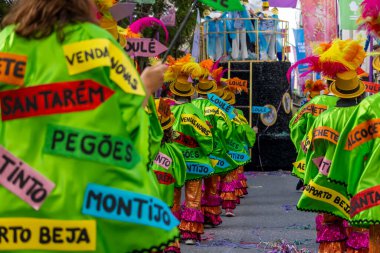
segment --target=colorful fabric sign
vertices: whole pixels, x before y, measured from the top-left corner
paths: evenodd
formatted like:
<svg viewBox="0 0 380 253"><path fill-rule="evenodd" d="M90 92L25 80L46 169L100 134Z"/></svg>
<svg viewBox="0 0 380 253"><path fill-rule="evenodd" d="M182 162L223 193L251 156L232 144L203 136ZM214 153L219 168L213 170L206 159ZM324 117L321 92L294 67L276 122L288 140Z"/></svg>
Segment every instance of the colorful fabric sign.
<svg viewBox="0 0 380 253"><path fill-rule="evenodd" d="M316 184L312 179L303 192L304 195L310 198L324 202L338 209L341 213L346 215L348 219L348 215L350 212L350 203L348 199L344 196L335 190Z"/></svg>
<svg viewBox="0 0 380 253"><path fill-rule="evenodd" d="M128 191L99 185L91 183L87 185L82 209L82 213L88 215L101 218L144 225L159 228L168 231L179 225L179 223L172 213L170 209L165 203L158 199L150 196Z"/></svg>
<svg viewBox="0 0 380 253"><path fill-rule="evenodd" d="M309 104L301 110L293 122L293 124L297 123L304 114L309 113L313 115L314 116L318 116L328 108L326 105L313 104Z"/></svg>
<svg viewBox="0 0 380 253"><path fill-rule="evenodd" d="M173 176L169 173L158 171L155 170L154 172L156 175L157 179L160 184L169 185L175 183L175 180Z"/></svg>
<svg viewBox="0 0 380 253"><path fill-rule="evenodd" d="M204 136L212 136L211 131L209 127L206 123L201 120L196 116L192 114L182 114L181 117L181 124L185 125L189 125L193 127L198 133Z"/></svg>
<svg viewBox="0 0 380 253"><path fill-rule="evenodd" d="M241 80L240 78L234 77L235 78L228 79L228 81L227 82L229 87L239 92L245 91L244 92L248 93L248 81L246 80Z"/></svg>
<svg viewBox="0 0 380 253"><path fill-rule="evenodd" d="M131 169L140 161L140 157L135 149L131 140L124 137L112 136L108 134L62 126L53 125L49 125L47 131L44 152L54 155L58 155L108 164L110 165L119 166L127 169Z"/></svg>
<svg viewBox="0 0 380 253"><path fill-rule="evenodd" d="M154 57L159 55L167 50L167 48L158 41L154 39L148 38L137 38L135 39L129 39L127 40L127 44L125 48L127 53L131 56L134 57Z"/></svg>
<svg viewBox="0 0 380 253"><path fill-rule="evenodd" d="M46 251L44 250L59 251L87 251L87 252L96 250L96 221L92 220L54 220L46 219L24 218L1 218L0 221L0 251L27 250Z"/></svg>
<svg viewBox="0 0 380 253"><path fill-rule="evenodd" d="M0 82L7 84L19 86L22 86L24 83L24 79L26 71L27 62L27 58L26 56L8 53L2 53L4 52L0 53Z"/></svg>
<svg viewBox="0 0 380 253"><path fill-rule="evenodd" d="M199 8L197 10L197 21L194 33L193 41L192 46L192 50L191 54L194 58L196 62L199 62L200 50L201 33L200 29L201 23L201 18Z"/></svg>
<svg viewBox="0 0 380 253"><path fill-rule="evenodd" d="M297 4L297 0L269 0L269 3L271 7L275 7L288 8L296 8Z"/></svg>
<svg viewBox="0 0 380 253"><path fill-rule="evenodd" d="M339 0L340 26L341 29L352 30L357 30L358 26L356 22L357 21L361 14L361 8L360 6L363 0Z"/></svg>
<svg viewBox="0 0 380 253"><path fill-rule="evenodd" d="M375 83L371 82L364 82L366 81L362 82L365 84L366 88L366 92L368 92L374 94L378 93L380 90L380 84Z"/></svg>
<svg viewBox="0 0 380 253"><path fill-rule="evenodd" d="M20 159L16 157L9 152L4 147L0 146L0 184L23 200L31 206L36 210L39 210L41 206L54 188L55 184Z"/></svg>
<svg viewBox="0 0 380 253"><path fill-rule="evenodd" d="M192 137L188 135L186 135L180 132L176 131L173 135L174 141L175 142L183 145L184 146L191 148L195 148L200 146L199 145L196 140Z"/></svg>
<svg viewBox="0 0 380 253"><path fill-rule="evenodd" d="M228 153L231 157L233 159L236 161L241 162L246 162L250 160L250 157L245 153L229 151Z"/></svg>
<svg viewBox="0 0 380 253"><path fill-rule="evenodd" d="M3 121L30 117L84 111L95 109L103 103L114 94L114 91L91 80L85 80L83 81L79 81L56 83L30 87L0 92L1 106L1 112Z"/></svg>
<svg viewBox="0 0 380 253"><path fill-rule="evenodd" d="M204 4L209 6L216 10L223 11L243 11L244 9L244 8L240 2L239 0L199 0Z"/></svg>
<svg viewBox="0 0 380 253"><path fill-rule="evenodd" d="M135 67L122 50L107 39L94 39L65 45L63 48L68 69L70 75L75 75L100 67L109 66L111 69L110 77L124 92L138 95L145 96L145 92L137 71L130 71L135 68Z"/></svg>
<svg viewBox="0 0 380 253"><path fill-rule="evenodd" d="M358 214L359 213L372 207L374 207L380 205L380 186L375 186L360 192L355 195L351 200L351 212L350 214L351 218Z"/></svg>
<svg viewBox="0 0 380 253"><path fill-rule="evenodd" d="M208 94L208 98L210 101L212 103L220 109L224 111L231 119L235 118L234 108L233 106L229 104L221 98L214 94Z"/></svg>
<svg viewBox="0 0 380 253"><path fill-rule="evenodd" d="M294 168L300 173L303 174L305 173L305 165L306 167L305 159L298 161L293 163Z"/></svg>
<svg viewBox="0 0 380 253"><path fill-rule="evenodd" d="M265 114L270 112L271 111L270 108L266 107L258 106L253 106L252 109L252 113L255 114Z"/></svg>
<svg viewBox="0 0 380 253"><path fill-rule="evenodd" d="M172 159L166 155L160 152L159 152L156 157L154 161L154 163L167 170L168 170L170 166L172 163Z"/></svg>
<svg viewBox="0 0 380 253"><path fill-rule="evenodd" d="M350 151L359 146L375 138L379 138L380 136L380 119L373 119L362 123L358 125L352 130L350 132L348 135L345 147L345 150L349 150Z"/></svg>
<svg viewBox="0 0 380 253"><path fill-rule="evenodd" d="M296 47L295 45L296 53L296 60L298 61L303 59L306 58L305 38L304 33L304 29L293 29L294 37L295 37L295 41ZM298 71L300 75L308 70L308 65L306 64L300 64L302 65L298 66Z"/></svg>
<svg viewBox="0 0 380 253"><path fill-rule="evenodd" d="M125 18L132 16L136 3L126 2L118 2L109 9L110 13L111 13L113 18L117 21L119 21Z"/></svg>
<svg viewBox="0 0 380 253"><path fill-rule="evenodd" d="M176 10L174 6L170 8L169 9L160 19L163 22L165 26L170 27L175 27L176 25Z"/></svg>
<svg viewBox="0 0 380 253"><path fill-rule="evenodd" d="M339 137L339 132L329 127L324 126L322 127L318 127L314 129L313 134L313 141L319 139L323 139L328 141L336 145L338 141Z"/></svg>
<svg viewBox="0 0 380 253"><path fill-rule="evenodd" d="M190 162L186 162L187 168L187 173L201 175L208 175L213 173L214 171L214 170L210 165L206 164L202 164Z"/></svg>
<svg viewBox="0 0 380 253"><path fill-rule="evenodd" d="M301 3L303 26L304 24L304 33L306 45L306 53L308 56L312 54L312 44L317 44L322 42L331 41L338 37L337 32L336 1L326 0L303 0Z"/></svg>
<svg viewBox="0 0 380 253"><path fill-rule="evenodd" d="M223 169L227 168L231 165L226 161L228 160L218 157L217 157L213 155L208 156L211 157L209 158L217 161L217 162L216 166Z"/></svg>

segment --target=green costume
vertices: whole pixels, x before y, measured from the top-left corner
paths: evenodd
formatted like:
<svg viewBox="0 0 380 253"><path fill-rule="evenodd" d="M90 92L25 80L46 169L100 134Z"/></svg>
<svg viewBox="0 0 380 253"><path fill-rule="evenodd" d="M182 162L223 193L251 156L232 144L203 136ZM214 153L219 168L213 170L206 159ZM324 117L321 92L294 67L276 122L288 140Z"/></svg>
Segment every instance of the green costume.
<svg viewBox="0 0 380 253"><path fill-rule="evenodd" d="M333 181L346 185L348 195L352 197L350 208L351 223L355 226L364 226L380 224L380 199L379 182L380 176L379 172L380 142L379 136L380 130L380 93L369 97L363 100L354 112L346 124L346 128L342 131L335 155L332 161L331 171L328 176Z"/></svg>
<svg viewBox="0 0 380 253"><path fill-rule="evenodd" d="M329 213L347 220L349 219L350 206L345 187L342 185L327 181L327 176L330 172L331 162L336 151L336 146L339 139L340 132L344 129L347 122L356 108L356 105L345 107L339 107L339 100L336 108L331 108L321 114L315 121L311 129L313 135L311 147L307 153L304 182L307 186L302 195L297 206L299 210Z"/></svg>
<svg viewBox="0 0 380 253"><path fill-rule="evenodd" d="M310 130L316 118L323 112L329 108L335 106L338 98L334 96L325 95L321 95L312 99L302 107L300 108L298 112L294 115L289 124L290 132L290 136L293 143L297 151L298 155L293 167L292 174L297 177L303 180L305 168L306 160L306 156L307 150L310 145Z"/></svg>
<svg viewBox="0 0 380 253"><path fill-rule="evenodd" d="M178 102L170 108L176 120L172 128L176 131L174 140L177 147L181 150L187 165L186 181L199 179L210 176L214 173L214 169L208 156L212 153L213 147L213 138L211 130L207 124L206 119L201 110L196 107L191 103L182 103Z"/></svg>
<svg viewBox="0 0 380 253"><path fill-rule="evenodd" d="M174 143L163 143L153 163L152 168L158 180L162 199L165 202L170 206L173 206L174 188L180 188L184 185L186 176L186 165L185 161L181 152Z"/></svg>
<svg viewBox="0 0 380 253"><path fill-rule="evenodd" d="M77 252L84 250L88 244L94 244L93 252L150 252L154 249L163 249L168 242L172 241L178 236L177 221L166 204L159 200L159 195L147 173L149 158L147 137L149 133L149 117L142 107L145 91L137 72L124 51L108 32L93 24L82 23L65 26L65 41L59 45L56 33L39 40L26 39L16 35L13 27L6 27L0 34L0 51L9 66L8 72L1 71L0 91L2 120L0 126L1 159L0 217L9 220L13 218L37 218L32 226L42 226L47 219L59 219L63 225L73 220L78 228L85 220L97 225L86 233L94 233L94 237L77 244ZM55 252L50 244L37 244L35 249ZM14 178L18 177L17 189L11 188L6 182ZM37 183L35 177L27 177L26 171L41 175ZM57 250L68 247L73 243L62 237L66 240ZM16 172L13 162L22 160L22 165ZM22 252L32 252L33 248L27 245ZM14 176L5 178L11 171ZM12 78L2 78L8 73ZM0 248L7 246L2 242ZM32 233L32 238L39 236ZM24 192L26 186L29 190Z"/></svg>
<svg viewBox="0 0 380 253"><path fill-rule="evenodd" d="M244 142L246 143L247 148L251 148L254 146L256 139L256 133L251 127L249 123L245 117L243 112L239 109L234 109L237 111L238 115L238 117L242 123L243 129L243 134L242 132Z"/></svg>
<svg viewBox="0 0 380 253"><path fill-rule="evenodd" d="M229 118L224 112L209 101L208 99L199 98L192 101L195 106L202 111L205 116L206 120L210 123L214 146L210 158L219 161L214 168L215 170L215 174L225 174L234 169L238 166L232 158L228 154L226 140L231 137L232 131L231 122Z"/></svg>
<svg viewBox="0 0 380 253"><path fill-rule="evenodd" d="M234 161L239 165L237 166L242 166L250 162L251 159L247 145L245 141L247 137L246 126L245 127L246 124L237 116L232 119L232 133L231 137L227 140L227 147L229 151L229 154Z"/></svg>

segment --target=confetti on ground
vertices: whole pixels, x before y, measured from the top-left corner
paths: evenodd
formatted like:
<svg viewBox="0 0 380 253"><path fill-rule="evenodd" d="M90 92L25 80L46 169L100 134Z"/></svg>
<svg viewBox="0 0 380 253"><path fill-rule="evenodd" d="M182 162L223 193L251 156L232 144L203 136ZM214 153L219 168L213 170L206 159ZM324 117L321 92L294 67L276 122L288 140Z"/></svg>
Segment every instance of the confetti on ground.
<svg viewBox="0 0 380 253"><path fill-rule="evenodd" d="M281 206L283 207L282 208L287 212L292 211L296 209L296 205L285 204Z"/></svg>
<svg viewBox="0 0 380 253"><path fill-rule="evenodd" d="M292 224L294 225L291 225L285 228L287 229L291 229L304 230L311 230L312 228L313 227L309 224L305 225L296 224Z"/></svg>
<svg viewBox="0 0 380 253"><path fill-rule="evenodd" d="M203 244L197 243L197 247L221 247L234 248L251 249L253 248L265 250L266 253L310 253L312 252L305 248L299 249L298 247L309 240L301 241L295 241L292 243L290 243L285 240L279 240L272 242L246 242L242 241L238 243L232 241L228 239L224 239L222 240L217 240L207 243L201 243Z"/></svg>

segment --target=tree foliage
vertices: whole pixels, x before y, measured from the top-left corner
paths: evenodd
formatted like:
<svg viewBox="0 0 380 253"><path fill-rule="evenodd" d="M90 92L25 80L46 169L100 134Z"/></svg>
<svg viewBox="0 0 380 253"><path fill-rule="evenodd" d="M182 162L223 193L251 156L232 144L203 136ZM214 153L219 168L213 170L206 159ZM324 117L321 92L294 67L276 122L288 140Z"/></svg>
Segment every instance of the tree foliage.
<svg viewBox="0 0 380 253"><path fill-rule="evenodd" d="M156 3L153 5L145 5L137 6L136 10L136 14L140 17L151 15L159 19L165 11L167 11L171 4L175 5L176 11L176 27L168 27L171 40L177 31L181 23L184 19L191 7L193 1L189 0L156 0ZM187 24L181 32L180 36L174 48L170 53L177 57L184 53L179 49L190 49L192 42L193 35L196 24L196 20L197 12L194 10ZM150 31L147 31L146 37L155 37L153 33L157 31L151 29ZM205 8L202 4L197 4L201 14ZM161 36L161 41L165 41L162 38Z"/></svg>
<svg viewBox="0 0 380 253"><path fill-rule="evenodd" d="M13 2L13 0L0 0L0 22L8 12L10 7Z"/></svg>

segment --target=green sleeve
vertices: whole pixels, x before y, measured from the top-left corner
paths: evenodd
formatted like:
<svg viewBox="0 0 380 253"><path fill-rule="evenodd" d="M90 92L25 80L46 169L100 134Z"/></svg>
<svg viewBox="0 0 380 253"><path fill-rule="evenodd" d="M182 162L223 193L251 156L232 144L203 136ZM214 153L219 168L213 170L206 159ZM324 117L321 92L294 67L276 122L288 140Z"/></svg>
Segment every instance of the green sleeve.
<svg viewBox="0 0 380 253"><path fill-rule="evenodd" d="M153 96L151 96L148 103L148 111L150 127L149 128L149 143L150 157L150 161L153 161L157 155L159 151L162 139L164 134L160 123L158 117Z"/></svg>
<svg viewBox="0 0 380 253"><path fill-rule="evenodd" d="M357 147L352 150L344 150L347 143L349 134L354 128L360 124L369 120L372 118L367 112L367 108L363 106L358 106L347 123L345 128L340 135L339 140L335 154L332 161L332 164L328 178L336 182L342 183L345 185L349 185L347 189L349 194L355 193L355 188L365 166L365 158L369 155L371 142L366 142Z"/></svg>

